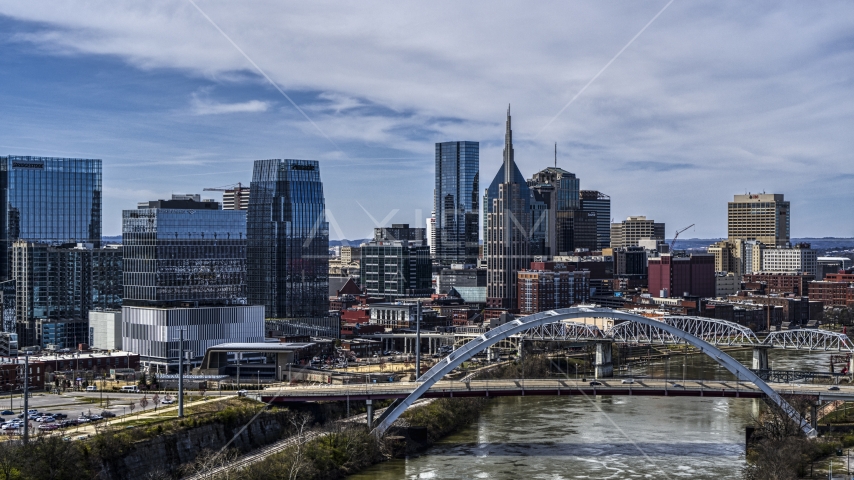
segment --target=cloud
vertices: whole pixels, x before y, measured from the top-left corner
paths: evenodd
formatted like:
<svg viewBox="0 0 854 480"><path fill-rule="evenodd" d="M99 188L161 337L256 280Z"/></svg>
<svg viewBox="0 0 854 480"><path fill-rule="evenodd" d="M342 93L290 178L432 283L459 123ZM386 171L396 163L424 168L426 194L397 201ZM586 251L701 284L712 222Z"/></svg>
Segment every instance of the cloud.
<svg viewBox="0 0 854 480"><path fill-rule="evenodd" d="M236 113L254 113L267 112L270 103L257 100L252 100L244 102L232 103L220 103L208 100L201 99L194 97L191 103L191 110L194 115L214 115Z"/></svg>
<svg viewBox="0 0 854 480"><path fill-rule="evenodd" d="M249 62L187 2L160 0L136 4L96 1L73 5L39 0L0 4L0 14L15 22L15 32L3 38L23 51L88 61L118 60L147 76L171 71L183 105L200 83L216 87L216 101L204 89L190 100L190 120L170 109L162 131L150 132L151 118L138 119L140 135L131 144L157 148L164 169L172 158L199 159L202 165L283 156L322 159L329 207L347 210L360 195L376 197L376 203L410 211L431 208L433 142L459 139L481 141L481 185L488 183L500 165L505 104L512 103L517 162L527 176L553 162L553 143L558 142L558 164L578 174L585 189L598 189L612 196L614 217L642 214L677 225L697 223L697 236L715 237L725 230L725 201L746 189L782 192L793 202L793 235L837 234L833 208L812 208L819 204L850 204L854 199L851 189L813 189L833 172L850 172L854 104L840 100L852 96L854 5L847 2L758 4L730 1L674 2L573 104L539 135L535 134L667 3L547 2L528 4L477 1L393 5L373 0L352 4L324 1L295 3L260 0L245 8L210 0L197 3L306 113L336 145L332 146L256 73ZM364 220L358 210L337 215L346 234ZM56 127L50 138L63 138L68 127ZM262 112L266 115L215 115L238 112ZM662 191L679 201L660 202ZM404 169L412 174L397 181Z"/></svg>

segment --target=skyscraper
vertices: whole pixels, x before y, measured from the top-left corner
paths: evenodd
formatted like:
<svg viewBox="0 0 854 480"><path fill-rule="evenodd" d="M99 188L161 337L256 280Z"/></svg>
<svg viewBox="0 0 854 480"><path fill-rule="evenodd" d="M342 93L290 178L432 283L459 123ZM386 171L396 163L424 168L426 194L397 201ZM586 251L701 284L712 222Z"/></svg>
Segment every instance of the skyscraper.
<svg viewBox="0 0 854 480"><path fill-rule="evenodd" d="M436 143L434 205L436 237L436 264L447 266L453 263L475 264L478 256L479 234L479 209L478 202L479 180L479 143L467 141Z"/></svg>
<svg viewBox="0 0 854 480"><path fill-rule="evenodd" d="M728 203L728 239L733 240L737 239L746 240L756 240L766 245L775 246L786 246L790 241L790 203L784 200L784 194L766 194L761 194L734 195L734 200Z"/></svg>
<svg viewBox="0 0 854 480"><path fill-rule="evenodd" d="M518 171L514 159L510 110L508 106L503 157L503 165L499 172L503 179L496 176L485 197L491 202L487 207L487 228L485 242L488 246L487 263L487 306L514 310L518 308L517 295L517 272L529 266L531 259L530 253L531 217L529 209L530 199L530 191L524 179ZM493 196L493 185L496 191Z"/></svg>
<svg viewBox="0 0 854 480"><path fill-rule="evenodd" d="M0 157L0 234L0 277L9 279L10 271L8 250L17 239L54 245L70 243L89 243L98 248L101 240L101 227L102 187L101 160L19 156Z"/></svg>
<svg viewBox="0 0 854 480"><path fill-rule="evenodd" d="M534 249L531 253L537 255L565 255L575 250L577 242L575 224L577 219L582 220L583 216L579 215L580 208L579 191L580 180L572 173L557 167L549 167L533 175L527 183L533 192L535 202L542 203L545 208L537 208L532 205L532 216L534 237L532 245ZM584 244L585 249L590 247L589 241Z"/></svg>
<svg viewBox="0 0 854 480"><path fill-rule="evenodd" d="M609 196L598 191L584 190L580 191L581 206L582 210L596 212L597 249L609 248L610 244L611 201Z"/></svg>
<svg viewBox="0 0 854 480"><path fill-rule="evenodd" d="M328 224L325 217L325 203L318 161L309 160L255 160L250 193L247 227L247 291L249 304L266 306L266 318L319 318L328 316L328 253L329 241Z"/></svg>
<svg viewBox="0 0 854 480"><path fill-rule="evenodd" d="M173 195L172 200L159 200L139 203L137 209L123 211L124 284L124 306L175 306L188 302L204 305L241 305L246 303L246 210L222 210L218 202L201 200L198 195Z"/></svg>

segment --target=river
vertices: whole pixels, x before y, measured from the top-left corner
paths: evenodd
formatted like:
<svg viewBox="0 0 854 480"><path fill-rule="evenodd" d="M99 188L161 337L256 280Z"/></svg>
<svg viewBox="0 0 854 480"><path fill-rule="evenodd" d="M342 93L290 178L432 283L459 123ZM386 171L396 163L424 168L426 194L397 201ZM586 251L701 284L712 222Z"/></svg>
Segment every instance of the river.
<svg viewBox="0 0 854 480"><path fill-rule="evenodd" d="M763 406L762 400L653 397L574 397L511 397L492 400L476 422L445 438L421 455L382 463L351 477L350 480L433 479L570 479L677 478L706 479L737 478L744 464L744 429ZM696 379L734 378L707 357L699 355L672 356L669 362L659 362L632 372L636 376L667 377L676 381L683 378ZM828 371L829 353L771 351L768 357L778 369ZM748 365L751 351L741 350L731 354Z"/></svg>

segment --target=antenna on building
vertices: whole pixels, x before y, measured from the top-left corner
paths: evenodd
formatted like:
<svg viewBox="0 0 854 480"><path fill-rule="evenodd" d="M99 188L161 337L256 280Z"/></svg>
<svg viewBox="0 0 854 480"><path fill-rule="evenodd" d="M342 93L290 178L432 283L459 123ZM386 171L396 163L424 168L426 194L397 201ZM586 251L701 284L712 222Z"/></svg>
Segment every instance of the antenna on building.
<svg viewBox="0 0 854 480"><path fill-rule="evenodd" d="M557 144L555 141L555 159L554 157L555 164L555 168L557 168Z"/></svg>

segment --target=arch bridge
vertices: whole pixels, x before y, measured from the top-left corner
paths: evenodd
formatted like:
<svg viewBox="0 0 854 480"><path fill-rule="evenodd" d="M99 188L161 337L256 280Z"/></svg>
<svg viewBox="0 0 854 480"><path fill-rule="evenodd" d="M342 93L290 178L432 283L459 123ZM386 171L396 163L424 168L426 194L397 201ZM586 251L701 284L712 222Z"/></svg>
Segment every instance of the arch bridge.
<svg viewBox="0 0 854 480"><path fill-rule="evenodd" d="M375 435L382 435L396 421L398 417L437 382L464 362L508 337L533 330L528 337L553 333L563 333L565 338L583 338L593 340L656 338L669 342L676 341L687 343L709 356L741 380L752 382L773 402L777 405L809 436L815 436L816 432L803 417L776 392L752 371L708 341L697 335L701 335L717 342L735 339L746 341L758 340L753 334L726 324L716 327L712 318L707 322L699 321L699 317L666 317L662 319L654 319L606 308L586 307L574 307L543 312L515 319L479 335L441 360L417 380L417 386L414 391L384 414L373 431ZM604 332L595 327L564 321L584 318L599 318L623 320L628 322L619 324Z"/></svg>

